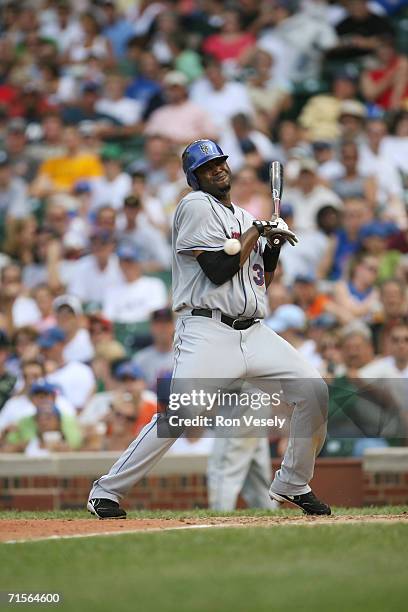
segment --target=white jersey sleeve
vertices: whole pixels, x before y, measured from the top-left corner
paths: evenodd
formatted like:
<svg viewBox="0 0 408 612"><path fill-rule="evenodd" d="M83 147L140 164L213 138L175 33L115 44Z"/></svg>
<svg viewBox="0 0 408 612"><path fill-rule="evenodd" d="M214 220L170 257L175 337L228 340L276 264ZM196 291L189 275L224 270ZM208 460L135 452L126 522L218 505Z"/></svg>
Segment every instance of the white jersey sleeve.
<svg viewBox="0 0 408 612"><path fill-rule="evenodd" d="M175 248L177 253L188 254L194 250L215 251L223 249L224 242L229 235L222 216L215 205L208 196L202 192L194 192L182 200L177 209L174 224L176 231L176 241Z"/></svg>

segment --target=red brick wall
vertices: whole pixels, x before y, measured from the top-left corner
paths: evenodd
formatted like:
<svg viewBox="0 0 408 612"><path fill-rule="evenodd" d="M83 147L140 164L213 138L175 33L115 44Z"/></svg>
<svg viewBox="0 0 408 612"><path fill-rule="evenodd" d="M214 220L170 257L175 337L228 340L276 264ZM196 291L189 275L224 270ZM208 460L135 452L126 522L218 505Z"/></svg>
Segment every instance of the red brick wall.
<svg viewBox="0 0 408 612"><path fill-rule="evenodd" d="M356 507L364 505L408 504L408 473L363 473L361 459L320 459L317 463L313 486L317 494L333 505ZM81 476L69 477L41 476L17 476L9 478L0 477L0 509L16 509L25 510L44 509L83 508L94 477ZM168 509L187 509L196 507L207 508L206 477L202 474L184 475L151 476L142 480L131 492L124 505L129 508Z"/></svg>

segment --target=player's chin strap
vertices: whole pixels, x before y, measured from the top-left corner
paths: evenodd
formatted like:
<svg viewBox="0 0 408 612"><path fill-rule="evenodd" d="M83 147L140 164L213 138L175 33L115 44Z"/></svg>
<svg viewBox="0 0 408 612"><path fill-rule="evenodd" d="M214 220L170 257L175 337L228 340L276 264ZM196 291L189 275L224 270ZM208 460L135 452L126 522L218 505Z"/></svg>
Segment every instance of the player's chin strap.
<svg viewBox="0 0 408 612"><path fill-rule="evenodd" d="M294 247L298 241L298 239L296 235L286 227L286 229L280 221L276 221L254 220L253 225L257 230L260 236L265 236L268 240L268 242L272 243L274 238L280 237L288 242Z"/></svg>

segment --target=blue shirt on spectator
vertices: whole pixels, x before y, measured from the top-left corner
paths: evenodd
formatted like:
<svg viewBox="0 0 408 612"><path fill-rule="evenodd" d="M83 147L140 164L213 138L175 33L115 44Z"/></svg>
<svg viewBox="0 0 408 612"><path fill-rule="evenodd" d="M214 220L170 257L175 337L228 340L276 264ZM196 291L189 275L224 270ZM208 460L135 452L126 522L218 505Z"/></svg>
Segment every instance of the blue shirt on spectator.
<svg viewBox="0 0 408 612"><path fill-rule="evenodd" d="M128 42L135 34L134 29L130 22L123 18L120 18L113 24L106 26L103 30L103 35L111 42L113 53L116 58L122 58L125 56Z"/></svg>
<svg viewBox="0 0 408 612"><path fill-rule="evenodd" d="M335 281L340 279L343 273L347 260L356 253L359 247L359 240L350 240L346 232L342 227L336 231L337 243L333 260L333 266L330 275L330 279Z"/></svg>

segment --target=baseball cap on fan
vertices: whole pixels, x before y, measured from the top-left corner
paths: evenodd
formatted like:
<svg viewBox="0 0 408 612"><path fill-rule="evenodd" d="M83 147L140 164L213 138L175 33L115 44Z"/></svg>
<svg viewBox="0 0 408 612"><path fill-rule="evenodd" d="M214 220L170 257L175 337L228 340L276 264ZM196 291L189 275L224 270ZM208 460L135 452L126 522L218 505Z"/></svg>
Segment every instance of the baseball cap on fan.
<svg viewBox="0 0 408 612"><path fill-rule="evenodd" d="M145 375L141 368L133 362L128 361L121 364L115 371L114 375L116 379L121 380L126 379L124 378L131 379L144 379Z"/></svg>
<svg viewBox="0 0 408 612"><path fill-rule="evenodd" d="M122 260L136 262L141 262L141 257L139 249L135 246L131 244L123 244L118 247L116 252L119 259Z"/></svg>
<svg viewBox="0 0 408 612"><path fill-rule="evenodd" d="M163 79L163 84L166 86L179 86L186 87L188 83L188 80L185 74L179 71L172 70L168 72Z"/></svg>
<svg viewBox="0 0 408 612"><path fill-rule="evenodd" d="M293 304L285 304L278 307L275 311L272 317L271 317L266 320L266 324L277 333L283 333L290 329L300 331L304 329L306 325L306 316L304 312L300 307Z"/></svg>
<svg viewBox="0 0 408 612"><path fill-rule="evenodd" d="M71 309L74 314L78 316L83 314L83 310L82 307L81 302L78 297L74 295L64 294L54 299L53 304L53 309L56 313L61 307L67 307Z"/></svg>
<svg viewBox="0 0 408 612"><path fill-rule="evenodd" d="M49 349L53 347L60 342L64 342L66 338L66 334L61 328L57 327L53 327L48 329L40 335L37 342L41 349Z"/></svg>

